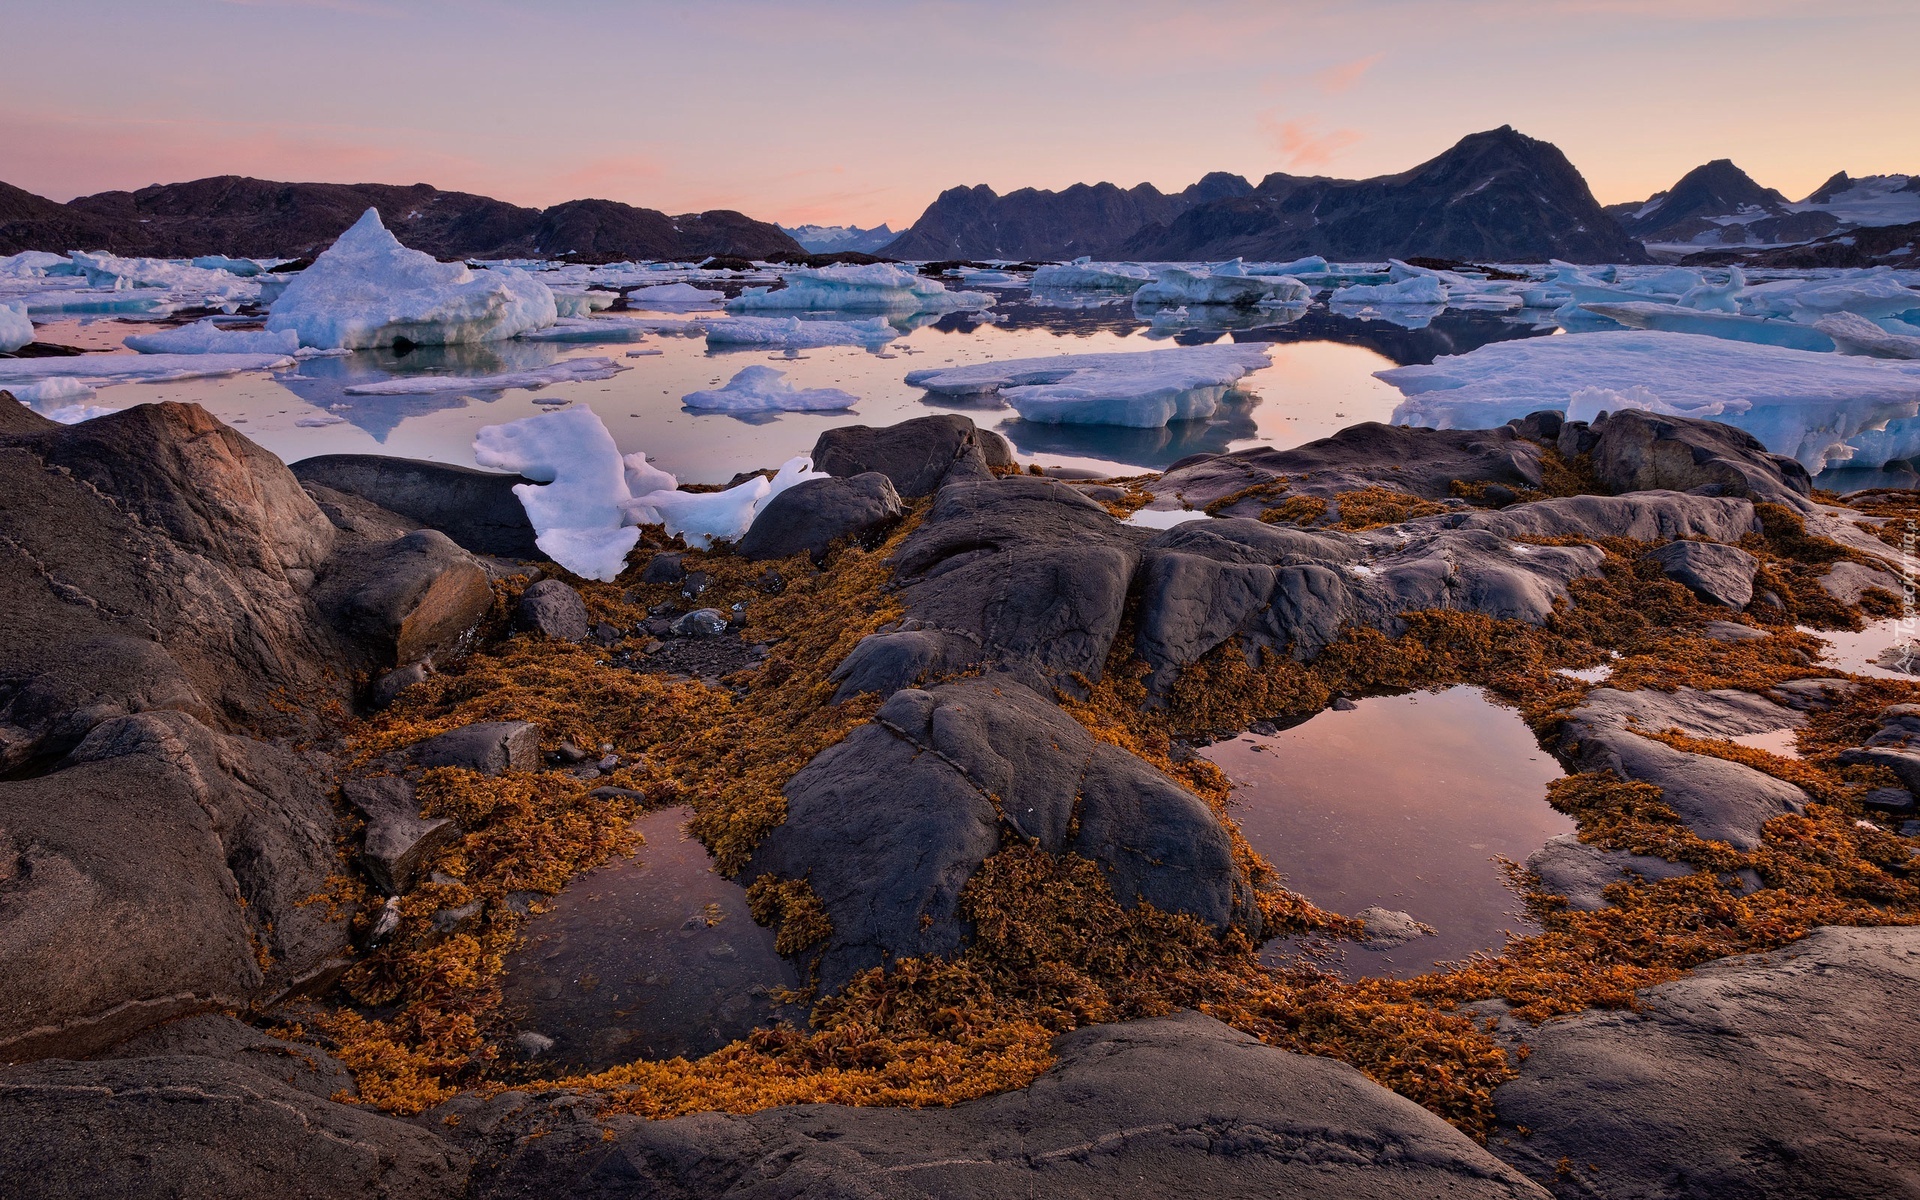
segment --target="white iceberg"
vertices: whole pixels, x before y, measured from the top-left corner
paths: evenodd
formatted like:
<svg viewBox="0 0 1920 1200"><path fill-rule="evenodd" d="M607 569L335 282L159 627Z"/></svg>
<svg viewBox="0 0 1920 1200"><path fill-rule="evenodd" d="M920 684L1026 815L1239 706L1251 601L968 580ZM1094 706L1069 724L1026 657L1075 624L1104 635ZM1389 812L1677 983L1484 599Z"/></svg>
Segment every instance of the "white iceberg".
<svg viewBox="0 0 1920 1200"><path fill-rule="evenodd" d="M629 308L670 308L718 305L725 301L724 292L698 288L690 284L681 282L635 288L625 294Z"/></svg>
<svg viewBox="0 0 1920 1200"><path fill-rule="evenodd" d="M1828 352L1835 348L1834 340L1818 329L1791 321L1724 311L1707 311L1679 305L1638 301L1614 303L1583 303L1579 307L1630 328L1709 336L1816 352Z"/></svg>
<svg viewBox="0 0 1920 1200"><path fill-rule="evenodd" d="M298 337L292 330L270 331L227 331L212 319L208 318L182 327L145 334L132 334L123 339L127 348L146 354L276 353L293 355L299 348Z"/></svg>
<svg viewBox="0 0 1920 1200"><path fill-rule="evenodd" d="M197 256L189 261L192 267L207 270L222 271L243 278L252 278L265 272L270 264L251 259L235 258L222 255Z"/></svg>
<svg viewBox="0 0 1920 1200"><path fill-rule="evenodd" d="M514 269L476 271L462 263L441 263L430 255L404 247L382 225L377 210L371 209L288 285L269 310L268 330L294 330L305 347L358 349L393 344L402 339L425 346L502 340L554 324L558 314L551 289L526 272Z"/></svg>
<svg viewBox="0 0 1920 1200"><path fill-rule="evenodd" d="M1885 324L1879 324L1855 313L1843 312L1824 317L1815 322L1813 328L1831 338L1841 353L1884 358L1915 360L1920 358L1920 327L1890 321ZM1886 324L1902 324L1911 333L1900 333L1887 328Z"/></svg>
<svg viewBox="0 0 1920 1200"><path fill-rule="evenodd" d="M1396 282L1373 285L1357 285L1340 288L1333 292L1329 302L1338 304L1399 305L1446 305L1449 299L1449 288L1435 275L1411 275Z"/></svg>
<svg viewBox="0 0 1920 1200"><path fill-rule="evenodd" d="M1332 265L1324 257L1313 255L1283 263L1267 263L1245 264L1245 270L1250 274L1269 276L1291 276L1322 275L1332 271Z"/></svg>
<svg viewBox="0 0 1920 1200"><path fill-rule="evenodd" d="M1774 452L1796 458L1813 473L1856 454L1849 439L1920 411L1920 366L1827 354L1679 333L1635 330L1570 334L1488 344L1467 354L1375 373L1405 396L1392 415L1393 422L1440 428L1490 428L1537 410L1561 410L1571 419L1591 419L1598 411L1628 408L1722 421L1750 432Z"/></svg>
<svg viewBox="0 0 1920 1200"><path fill-rule="evenodd" d="M289 355L263 354L87 354L78 356L51 358L0 359L0 389L12 390L13 386L51 379L74 379L95 387L138 382L168 382L290 367L296 361Z"/></svg>
<svg viewBox="0 0 1920 1200"><path fill-rule="evenodd" d="M35 279L45 277L51 269L71 264L71 260L65 255L41 251L24 251L12 255L0 257L0 279Z"/></svg>
<svg viewBox="0 0 1920 1200"><path fill-rule="evenodd" d="M74 251L69 257L90 287L113 289L145 288L198 292L208 296L239 300L252 298L258 293L257 285L242 282L238 277L224 270L202 268L177 261L151 258L125 258L107 253Z"/></svg>
<svg viewBox="0 0 1920 1200"><path fill-rule="evenodd" d="M1741 309L1738 298L1748 285L1745 276L1737 266L1729 269L1728 278L1718 284L1703 282L1691 287L1680 297L1679 304L1683 307L1709 312L1739 313Z"/></svg>
<svg viewBox="0 0 1920 1200"><path fill-rule="evenodd" d="M34 326L29 318L24 304L15 307L0 302L0 352L11 353L35 341Z"/></svg>
<svg viewBox="0 0 1920 1200"><path fill-rule="evenodd" d="M1002 361L916 371L905 376L906 384L949 395L976 396L996 393L1028 421L1051 424L1100 424L1150 428L1211 415L1225 396L1244 375L1268 365L1268 346L1257 344L1226 344L1121 353L1078 354Z"/></svg>
<svg viewBox="0 0 1920 1200"><path fill-rule="evenodd" d="M858 397L837 388L797 389L785 381L784 372L764 365L754 365L740 370L722 388L695 391L683 396L684 407L700 411L735 413L843 411L858 403Z"/></svg>
<svg viewBox="0 0 1920 1200"><path fill-rule="evenodd" d="M535 482L513 486L535 530L537 547L566 569L585 578L612 582L624 567L626 557L638 541L639 530L626 524L625 507L631 502L622 458L608 430L589 406L581 406L479 429L473 444L475 461L480 467L515 472Z"/></svg>
<svg viewBox="0 0 1920 1200"><path fill-rule="evenodd" d="M1870 319L1895 318L1920 310L1920 293L1904 285L1891 272L1881 268L1817 280L1783 280L1748 288L1743 298L1745 312L1781 316L1811 324L1824 316L1840 312L1852 312Z"/></svg>
<svg viewBox="0 0 1920 1200"><path fill-rule="evenodd" d="M785 287L775 290L765 287L749 288L725 306L729 312L788 309L877 311L907 313L934 313L992 306L993 298L986 293L949 291L942 283L890 264L873 264L791 269L784 274Z"/></svg>
<svg viewBox="0 0 1920 1200"><path fill-rule="evenodd" d="M1065 264L1051 264L1037 268L1032 274L1031 284L1034 289L1134 291L1152 281L1152 272L1146 267L1132 263L1095 262L1086 256Z"/></svg>
<svg viewBox="0 0 1920 1200"><path fill-rule="evenodd" d="M842 345L878 347L899 337L901 333L880 316L862 321L803 320L797 317L733 317L709 322L704 326L709 346L751 346L794 350Z"/></svg>
<svg viewBox="0 0 1920 1200"><path fill-rule="evenodd" d="M629 343L644 340L647 331L641 323L620 317L594 318L561 317L553 325L521 334L520 341L586 344L597 343Z"/></svg>
<svg viewBox="0 0 1920 1200"><path fill-rule="evenodd" d="M549 290L553 293L557 315L560 319L589 317L592 313L610 308L619 298L617 293L599 290L581 290L556 288L549 284Z"/></svg>
<svg viewBox="0 0 1920 1200"><path fill-rule="evenodd" d="M1290 275L1248 275L1239 258L1202 272L1176 267L1162 268L1153 281L1133 293L1136 307L1152 306L1221 305L1246 307L1310 303L1312 291L1305 283Z"/></svg>
<svg viewBox="0 0 1920 1200"><path fill-rule="evenodd" d="M629 368L604 357L586 357L557 362L543 367L484 376L412 375L344 387L344 395L422 395L453 391L460 392L499 391L514 389L537 390L554 384L605 380Z"/></svg>
<svg viewBox="0 0 1920 1200"><path fill-rule="evenodd" d="M19 401L44 412L45 406L90 399L96 394L95 389L81 380L70 378L51 378L35 382L15 384L6 389Z"/></svg>
<svg viewBox="0 0 1920 1200"><path fill-rule="evenodd" d="M828 478L825 473L813 471L811 457L797 456L785 462L771 481L761 475L719 492L696 493L665 489L637 496L626 507L627 518L641 524L662 523L670 536L681 536L689 547L706 550L715 540L737 540L747 532L756 516L777 496L790 487L806 480Z"/></svg>

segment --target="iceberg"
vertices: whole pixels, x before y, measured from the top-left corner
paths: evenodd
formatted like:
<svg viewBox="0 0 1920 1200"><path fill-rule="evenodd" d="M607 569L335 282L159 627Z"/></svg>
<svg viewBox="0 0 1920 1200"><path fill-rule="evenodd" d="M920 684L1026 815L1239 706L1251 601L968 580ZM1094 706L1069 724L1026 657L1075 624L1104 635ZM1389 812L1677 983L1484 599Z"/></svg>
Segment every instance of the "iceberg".
<svg viewBox="0 0 1920 1200"><path fill-rule="evenodd" d="M619 298L617 293L598 290L562 290L548 286L554 297L557 316L562 319L573 318L586 318L596 311L602 311L611 307Z"/></svg>
<svg viewBox="0 0 1920 1200"><path fill-rule="evenodd" d="M1095 262L1088 257L1081 257L1068 264L1051 264L1037 268L1032 274L1031 283L1034 289L1134 291L1152 281L1152 273L1145 267L1131 263Z"/></svg>
<svg viewBox="0 0 1920 1200"><path fill-rule="evenodd" d="M165 382L230 375L250 371L261 371L294 366L294 357L280 354L213 354L92 354L53 358L0 359L0 389L12 390L17 384L28 384L51 379L74 379L94 387L137 382Z"/></svg>
<svg viewBox="0 0 1920 1200"><path fill-rule="evenodd" d="M519 340L534 342L578 343L629 343L644 340L647 331L639 322L619 317L593 319L561 317L552 325L522 334Z"/></svg>
<svg viewBox="0 0 1920 1200"><path fill-rule="evenodd" d="M536 532L536 546L577 576L610 582L618 576L640 533L625 522L625 506L631 502L622 455L601 420L589 406L584 405L479 429L473 444L475 461L480 467L515 472L534 482L513 486Z"/></svg>
<svg viewBox="0 0 1920 1200"><path fill-rule="evenodd" d="M861 310L908 313L934 313L992 306L993 298L984 292L949 291L944 284L890 264L876 264L793 269L784 274L784 288L752 287L725 305L729 313L772 309Z"/></svg>
<svg viewBox="0 0 1920 1200"><path fill-rule="evenodd" d="M637 496L626 507L627 518L641 524L662 523L670 536L681 536L689 547L707 550L715 540L737 540L745 534L757 515L777 496L797 483L830 477L825 473L814 471L811 457L797 456L784 463L771 481L761 475L719 492L695 493L664 489Z"/></svg>
<svg viewBox="0 0 1920 1200"><path fill-rule="evenodd" d="M1283 263L1261 263L1245 265L1246 273L1265 276L1297 276L1326 274L1332 270L1332 265L1324 257L1313 255Z"/></svg>
<svg viewBox="0 0 1920 1200"><path fill-rule="evenodd" d="M1912 333L1898 333L1855 313L1843 312L1823 317L1815 322L1813 328L1831 338L1841 353L1883 358L1920 360L1920 327L1906 326Z"/></svg>
<svg viewBox="0 0 1920 1200"><path fill-rule="evenodd" d="M881 317L860 321L803 320L797 317L731 317L705 323L708 346L745 346L793 350L848 345L877 348L899 337L900 333Z"/></svg>
<svg viewBox="0 0 1920 1200"><path fill-rule="evenodd" d="M1747 287L1745 276L1738 267L1731 267L1726 280L1718 284L1700 283L1687 290L1679 299L1680 306L1696 310L1738 314L1741 310L1738 297Z"/></svg>
<svg viewBox="0 0 1920 1200"><path fill-rule="evenodd" d="M0 352L11 353L35 341L35 331L24 304L16 307L0 302Z"/></svg>
<svg viewBox="0 0 1920 1200"><path fill-rule="evenodd" d="M125 258L102 252L75 252L68 256L90 287L114 289L142 288L193 291L230 299L250 299L257 295L257 285L241 282L238 277L224 270L202 268L171 260L148 258Z"/></svg>
<svg viewBox="0 0 1920 1200"><path fill-rule="evenodd" d="M737 413L843 411L858 403L858 397L836 388L798 389L785 381L783 371L763 365L745 367L719 389L693 391L684 396L682 402L686 408L698 411Z"/></svg>
<svg viewBox="0 0 1920 1200"><path fill-rule="evenodd" d="M1920 309L1920 293L1902 284L1892 273L1880 268L1824 280L1783 280L1747 289L1745 310L1762 315L1782 316L1810 324L1825 316L1840 312L1851 312L1870 319L1897 318Z"/></svg>
<svg viewBox="0 0 1920 1200"><path fill-rule="evenodd" d="M462 263L441 263L430 255L403 247L383 225L376 210L370 207L360 220L295 278L272 305L266 326L270 331L293 330L304 347L358 349L407 342L430 345L502 340L554 324L558 314L551 289L524 271L513 269L476 271Z"/></svg>
<svg viewBox="0 0 1920 1200"><path fill-rule="evenodd" d="M1896 419L1920 414L1920 364L1891 363L1683 333L1631 330L1569 334L1493 343L1463 355L1374 373L1404 394L1392 422L1440 428L1490 428L1537 410L1561 410L1571 419L1591 419L1597 412L1626 408L1717 420L1749 431L1773 452L1794 457L1812 472L1852 458L1859 447L1849 441Z"/></svg>
<svg viewBox="0 0 1920 1200"><path fill-rule="evenodd" d="M686 283L672 283L635 288L626 293L628 308L670 308L718 305L725 301L725 295L722 291L702 289Z"/></svg>
<svg viewBox="0 0 1920 1200"><path fill-rule="evenodd" d="M945 395L978 396L995 393L1016 409L1024 420L1047 424L1098 424L1157 429L1173 421L1209 417L1236 382L1248 373L1268 365L1268 346L1256 344L1226 344L1120 353L1077 354L984 363L911 372L904 378L907 384Z"/></svg>
<svg viewBox="0 0 1920 1200"><path fill-rule="evenodd" d="M54 268L71 265L70 257L64 255L41 251L24 251L8 256L0 256L0 279L32 279L44 277Z"/></svg>
<svg viewBox="0 0 1920 1200"><path fill-rule="evenodd" d="M16 400L42 411L44 406L89 399L96 394L95 389L83 381L70 378L52 378L29 383L14 384L6 388Z"/></svg>
<svg viewBox="0 0 1920 1200"><path fill-rule="evenodd" d="M1299 279L1286 275L1248 275L1239 258L1202 273L1174 266L1162 269L1151 282L1133 293L1136 308L1149 306L1224 305L1242 307L1261 305L1305 304L1311 301L1312 290Z"/></svg>
<svg viewBox="0 0 1920 1200"><path fill-rule="evenodd" d="M123 339L127 348L146 354L185 354L254 353L295 354L299 348L298 337L293 331L228 331L209 318L182 327L145 334L132 334Z"/></svg>
<svg viewBox="0 0 1920 1200"><path fill-rule="evenodd" d="M267 270L268 265L253 259L234 258L222 255L208 255L196 257L190 260L190 266L203 270L222 271L241 278L249 278L260 275Z"/></svg>
<svg viewBox="0 0 1920 1200"><path fill-rule="evenodd" d="M560 361L544 367L479 376L437 375L412 375L344 387L343 394L351 396L384 395L423 395L449 391L466 392L501 391L512 389L537 390L553 384L577 382L592 382L607 379L629 368L603 357L586 357Z"/></svg>
<svg viewBox="0 0 1920 1200"><path fill-rule="evenodd" d="M1836 347L1833 339L1817 329L1790 321L1722 311L1705 311L1680 305L1645 302L1598 303L1589 301L1578 307L1629 328L1701 335L1816 352L1830 352Z"/></svg>
<svg viewBox="0 0 1920 1200"><path fill-rule="evenodd" d="M1438 277L1430 275L1409 275L1397 282L1374 285L1358 285L1339 288L1332 293L1330 302L1340 304L1376 304L1446 305L1449 299L1449 289Z"/></svg>
<svg viewBox="0 0 1920 1200"><path fill-rule="evenodd" d="M170 298L168 293L147 289L137 291L132 289L108 290L88 289L38 292L16 297L16 302L25 304L30 315L70 315L147 314L162 315L170 313L185 305Z"/></svg>

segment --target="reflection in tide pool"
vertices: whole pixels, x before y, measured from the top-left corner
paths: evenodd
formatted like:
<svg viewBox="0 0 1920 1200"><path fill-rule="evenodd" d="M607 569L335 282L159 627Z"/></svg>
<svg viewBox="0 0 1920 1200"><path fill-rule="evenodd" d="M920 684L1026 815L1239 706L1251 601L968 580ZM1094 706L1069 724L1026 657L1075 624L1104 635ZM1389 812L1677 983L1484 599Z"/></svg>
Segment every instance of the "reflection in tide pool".
<svg viewBox="0 0 1920 1200"><path fill-rule="evenodd" d="M1881 678L1911 680L1920 675L1920 617L1897 616L1869 622L1858 632L1800 629L1823 640L1828 646L1818 659L1822 665L1850 673Z"/></svg>
<svg viewBox="0 0 1920 1200"><path fill-rule="evenodd" d="M742 888L715 873L705 848L683 831L691 810L677 808L644 815L635 826L647 842L635 855L573 879L553 900L551 910L528 922L522 947L509 955L503 989L508 1009L522 1030L553 1040L538 1060L552 1071L600 1070L643 1058L694 1057L717 1049L778 1017L804 1024L806 1012L777 1004L770 991L799 986L798 973L773 950L774 933L753 923Z"/></svg>
<svg viewBox="0 0 1920 1200"><path fill-rule="evenodd" d="M1284 875L1286 886L1326 908L1352 915L1370 906L1407 912L1437 932L1389 949L1347 948L1349 973L1403 976L1505 944L1506 934L1532 931L1496 857L1521 862L1553 836L1574 831L1573 822L1547 805L1546 786L1563 773L1514 710L1494 705L1480 689L1461 686L1437 692L1360 700L1352 711L1327 711L1272 736L1243 735L1203 750L1235 784L1231 812L1250 844Z"/></svg>
<svg viewBox="0 0 1920 1200"><path fill-rule="evenodd" d="M559 403L590 403L624 452L641 451L686 483L724 483L742 469L772 465L808 451L823 430L847 424L885 425L936 412L961 412L1008 435L1025 460L1121 475L1162 468L1191 453L1220 452L1261 444L1288 448L1391 413L1400 395L1371 372L1496 340L1541 333L1526 320L1450 312L1415 331L1385 320L1342 318L1323 309L1194 311L1176 330L1156 329L1125 302L1082 308L1055 307L1006 290L990 322L965 313L899 320L902 336L875 351L847 346L780 352L740 346L710 351L704 338L650 332L641 343L583 344L519 341L460 347L418 347L402 355L386 349L304 361L289 372L105 388L94 402L113 408L162 399L198 402L288 462L326 453L375 453L471 465L471 442L479 427L528 416ZM1241 398L1208 419L1150 430L1030 425L996 399L971 406L905 386L904 375L917 368L1072 353L1146 350L1227 340L1269 344L1273 364L1244 378ZM851 412L759 414L749 418L685 411L679 400L689 392L721 386L741 368L771 364L796 388L842 387L862 398ZM352 386L417 374L481 376L533 369L580 357L605 357L627 369L608 380L556 384L539 391L478 389L403 396L350 396ZM40 340L92 347L117 346L119 337L155 328L148 322L106 320L50 322L40 328ZM664 312L597 317L602 320L685 322L689 314ZM660 352L630 358L631 349Z"/></svg>

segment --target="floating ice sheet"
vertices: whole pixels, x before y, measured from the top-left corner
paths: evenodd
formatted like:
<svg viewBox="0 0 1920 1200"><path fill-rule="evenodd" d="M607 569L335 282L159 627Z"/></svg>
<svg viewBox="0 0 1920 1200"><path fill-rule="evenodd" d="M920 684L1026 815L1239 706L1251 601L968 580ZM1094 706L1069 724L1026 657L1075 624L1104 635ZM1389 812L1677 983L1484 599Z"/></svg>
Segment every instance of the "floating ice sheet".
<svg viewBox="0 0 1920 1200"><path fill-rule="evenodd" d="M1705 311L1676 304L1637 301L1609 303L1595 302L1582 303L1579 308L1607 318L1629 328L1701 335L1816 352L1826 352L1835 349L1835 341L1821 330L1792 321L1721 311Z"/></svg>
<svg viewBox="0 0 1920 1200"><path fill-rule="evenodd" d="M1032 273L1031 284L1035 289L1082 290L1135 291L1152 281L1152 272L1146 267L1135 263L1095 262L1085 256L1066 264L1055 264L1039 267Z"/></svg>
<svg viewBox="0 0 1920 1200"><path fill-rule="evenodd" d="M227 331L210 318L184 326L150 333L129 335L124 340L127 348L146 354L262 353L293 354L299 349L298 336L292 330L270 331Z"/></svg>
<svg viewBox="0 0 1920 1200"><path fill-rule="evenodd" d="M1133 352L1068 355L1001 361L911 372L905 383L948 395L998 394L1029 421L1053 424L1102 424L1149 428L1211 415L1233 384L1250 372L1268 366L1267 347L1254 344L1227 344Z"/></svg>
<svg viewBox="0 0 1920 1200"><path fill-rule="evenodd" d="M560 361L544 367L485 376L415 375L348 386L342 390L345 395L418 395L452 391L464 392L539 389L553 384L604 380L628 368L607 358L588 357Z"/></svg>
<svg viewBox="0 0 1920 1200"><path fill-rule="evenodd" d="M1920 358L1920 327L1905 326L1911 333L1895 332L1884 324L1878 324L1857 314L1848 312L1830 315L1815 322L1815 329L1831 338L1842 353L1885 358L1915 360Z"/></svg>
<svg viewBox="0 0 1920 1200"><path fill-rule="evenodd" d="M898 338L901 333L881 317L858 321L804 320L797 317L758 317L735 316L710 322L704 325L709 346L749 346L783 349L803 349L842 345L878 347Z"/></svg>
<svg viewBox="0 0 1920 1200"><path fill-rule="evenodd" d="M641 309L665 307L674 308L685 306L714 306L723 303L726 298L722 291L698 288L691 284L679 282L634 288L626 294L628 307Z"/></svg>
<svg viewBox="0 0 1920 1200"><path fill-rule="evenodd" d="M858 397L844 390L832 388L799 389L786 382L782 371L762 364L740 370L722 388L694 391L682 397L685 407L700 411L735 413L842 411L858 403Z"/></svg>
<svg viewBox="0 0 1920 1200"><path fill-rule="evenodd" d="M23 304L16 308L0 302L0 352L11 353L31 343L35 338L35 331Z"/></svg>
<svg viewBox="0 0 1920 1200"><path fill-rule="evenodd" d="M1163 268L1152 282L1133 293L1136 306L1224 305L1244 307L1309 303L1313 293L1305 283L1289 275L1256 276L1247 273L1240 259L1236 259L1203 272L1176 267Z"/></svg>
<svg viewBox="0 0 1920 1200"><path fill-rule="evenodd" d="M838 310L935 313L990 306L994 299L986 293L949 291L944 284L893 265L884 263L853 266L834 266L816 269L799 268L784 272L785 287L775 290L760 287L750 288L725 306L730 313L763 310Z"/></svg>
<svg viewBox="0 0 1920 1200"><path fill-rule="evenodd" d="M644 340L647 330L640 322L618 317L593 319L561 317L554 325L520 334L520 341L590 344L615 343L630 343Z"/></svg>
<svg viewBox="0 0 1920 1200"><path fill-rule="evenodd" d="M295 365L292 356L282 354L89 354L69 357L0 359L0 388L11 390L15 385L51 379L74 379L96 387L123 383L160 382L229 375L250 371L276 369Z"/></svg>

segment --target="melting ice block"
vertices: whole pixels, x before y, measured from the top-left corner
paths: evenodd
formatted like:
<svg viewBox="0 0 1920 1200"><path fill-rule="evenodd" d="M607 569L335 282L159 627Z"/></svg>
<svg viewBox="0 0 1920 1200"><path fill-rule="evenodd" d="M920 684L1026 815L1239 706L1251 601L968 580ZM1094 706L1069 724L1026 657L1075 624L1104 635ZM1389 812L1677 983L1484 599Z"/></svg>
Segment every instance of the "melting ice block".
<svg viewBox="0 0 1920 1200"><path fill-rule="evenodd" d="M1236 259L1203 272L1174 267L1163 268L1152 281L1134 293L1135 306L1227 305L1241 307L1264 305L1305 304L1311 301L1312 291L1305 283L1289 275L1249 275L1240 260Z"/></svg>
<svg viewBox="0 0 1920 1200"><path fill-rule="evenodd" d="M271 307L267 329L295 331L303 347L356 349L393 344L400 339L423 345L455 344L501 340L556 323L557 309L551 289L526 272L510 268L476 271L461 263L442 263L427 254L404 247L386 229L373 208L293 280Z"/></svg>
<svg viewBox="0 0 1920 1200"><path fill-rule="evenodd" d="M1607 318L1629 328L1701 335L1816 352L1832 351L1836 345L1833 339L1817 329L1791 321L1722 311L1702 310L1681 305L1635 301L1610 303L1589 302L1578 305L1581 309Z"/></svg>
<svg viewBox="0 0 1920 1200"><path fill-rule="evenodd" d="M1086 256L1065 264L1055 264L1039 267L1032 273L1031 282L1034 289L1135 291L1151 281L1154 275L1147 267L1132 263L1095 262Z"/></svg>
<svg viewBox="0 0 1920 1200"><path fill-rule="evenodd" d="M1411 275L1396 282L1373 285L1355 285L1337 289L1330 298L1333 303L1348 304L1392 304L1445 305L1449 298L1449 289L1436 275Z"/></svg>
<svg viewBox="0 0 1920 1200"><path fill-rule="evenodd" d="M803 320L797 317L757 317L736 316L708 322L704 325L709 346L752 346L785 349L801 349L843 345L877 347L898 338L901 334L880 316L861 321Z"/></svg>
<svg viewBox="0 0 1920 1200"><path fill-rule="evenodd" d="M722 291L703 289L684 282L640 287L629 291L626 296L629 308L684 307L718 305L727 299Z"/></svg>
<svg viewBox="0 0 1920 1200"><path fill-rule="evenodd" d="M1900 333L1886 327L1892 323L1879 324L1855 313L1843 312L1824 317L1814 323L1814 329L1830 337L1842 353L1875 357L1913 360L1920 359L1920 327L1905 325L1912 333Z"/></svg>
<svg viewBox="0 0 1920 1200"><path fill-rule="evenodd" d="M744 536L756 516L772 499L799 482L829 477L813 470L811 457L797 456L785 462L771 481L760 475L717 493L694 493L665 489L637 496L627 505L628 518L641 524L663 523L668 534L681 536L691 548L706 549L716 540L736 540Z"/></svg>
<svg viewBox="0 0 1920 1200"><path fill-rule="evenodd" d="M799 389L786 382L782 371L763 365L748 366L737 373L722 388L690 392L682 398L684 406L693 410L734 413L839 411L851 408L859 400L854 394L835 388Z"/></svg>
<svg viewBox="0 0 1920 1200"><path fill-rule="evenodd" d="M611 291L556 288L548 284L554 296L557 315L561 318L587 318L594 312L610 308L618 298L618 294Z"/></svg>
<svg viewBox="0 0 1920 1200"><path fill-rule="evenodd" d="M1589 420L1598 412L1626 408L1722 421L1753 433L1773 452L1795 457L1811 472L1850 458L1868 443L1850 444L1850 440L1920 411L1920 364L1893 363L1680 333L1634 330L1580 333L1496 343L1431 363L1375 372L1406 397L1394 411L1393 422L1440 428L1490 428L1537 410L1560 409L1571 419Z"/></svg>
<svg viewBox="0 0 1920 1200"><path fill-rule="evenodd" d="M138 382L163 382L229 375L247 371L276 369L295 365L293 357L281 354L212 354L158 354L126 355L92 354L54 358L0 359L0 390L48 379L74 379L95 387Z"/></svg>
<svg viewBox="0 0 1920 1200"><path fill-rule="evenodd" d="M785 287L775 291L765 287L749 288L725 306L730 313L763 310L856 310L906 313L951 311L992 306L993 298L986 293L950 291L941 283L887 263L793 269L784 274Z"/></svg>
<svg viewBox="0 0 1920 1200"><path fill-rule="evenodd" d="M597 319L560 317L553 325L521 334L519 339L527 341L567 343L628 343L644 340L647 330L639 321L614 317Z"/></svg>
<svg viewBox="0 0 1920 1200"><path fill-rule="evenodd" d="M24 304L17 308L0 303L0 352L11 353L31 343L35 337L34 328L26 313Z"/></svg>
<svg viewBox="0 0 1920 1200"><path fill-rule="evenodd" d="M603 357L589 357L561 361L543 367L484 376L416 375L347 386L342 391L347 395L420 395L451 391L469 392L520 389L538 390L552 384L603 380L629 368Z"/></svg>
<svg viewBox="0 0 1920 1200"><path fill-rule="evenodd" d="M124 339L127 348L146 354L186 354L253 353L294 354L299 348L298 336L292 330L270 331L227 331L210 318L181 327L145 334L130 335Z"/></svg>
<svg viewBox="0 0 1920 1200"><path fill-rule="evenodd" d="M610 581L618 576L640 533L626 523L625 508L631 501L623 458L605 426L589 406L580 406L480 429L473 444L477 466L516 472L535 482L513 486L535 530L537 547L570 571L587 578Z"/></svg>
<svg viewBox="0 0 1920 1200"><path fill-rule="evenodd" d="M906 375L906 384L945 394L973 396L996 393L1029 421L1052 424L1102 424L1150 428L1211 415L1231 387L1247 373L1268 366L1267 346L1227 344L1121 353L1097 353L1022 359L916 371Z"/></svg>

